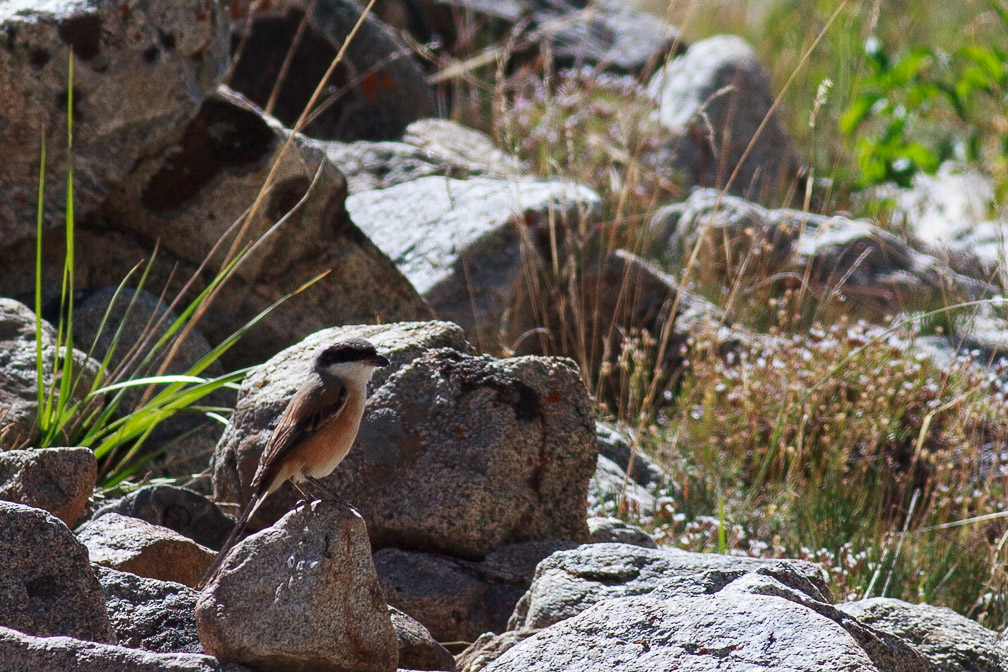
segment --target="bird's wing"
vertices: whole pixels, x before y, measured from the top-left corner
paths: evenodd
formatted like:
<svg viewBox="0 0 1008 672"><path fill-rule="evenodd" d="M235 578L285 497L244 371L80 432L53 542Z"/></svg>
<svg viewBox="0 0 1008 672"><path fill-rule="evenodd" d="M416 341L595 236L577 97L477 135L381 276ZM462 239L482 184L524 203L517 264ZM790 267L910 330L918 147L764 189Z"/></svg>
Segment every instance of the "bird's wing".
<svg viewBox="0 0 1008 672"><path fill-rule="evenodd" d="M346 405L349 391L347 384L343 381L331 381L326 385L318 375L312 375L311 379L300 388L288 404L280 418L260 459L259 467L253 480L252 487L254 494L271 487L272 481L283 462L293 449L319 429L322 425L336 417Z"/></svg>

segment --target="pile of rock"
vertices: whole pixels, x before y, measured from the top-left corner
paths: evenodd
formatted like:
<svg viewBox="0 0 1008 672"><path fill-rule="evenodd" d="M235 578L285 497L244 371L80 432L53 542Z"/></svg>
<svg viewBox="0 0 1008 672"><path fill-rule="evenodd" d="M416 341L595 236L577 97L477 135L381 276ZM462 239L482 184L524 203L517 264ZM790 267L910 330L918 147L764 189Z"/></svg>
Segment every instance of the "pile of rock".
<svg viewBox="0 0 1008 672"><path fill-rule="evenodd" d="M152 463L152 473L180 480L203 470L193 488L149 484L111 502L90 501L99 469L91 449L75 447L36 449L35 314L15 299L0 298L0 446L30 448L0 452L0 663L4 669L185 670L586 670L715 669L1004 670L1008 657L999 635L948 611L884 600L834 605L820 569L799 561L766 561L659 549L645 531L592 512L612 512L623 494L643 519L676 484L610 428L600 425L583 378L607 381L602 366L634 331L666 344L660 364L671 386L697 330L714 333L727 350L753 337L658 267L698 251L703 273L717 274L721 261L755 253L772 273L803 276L862 302L870 317L902 309L925 293L977 297L991 290L956 263L860 221L764 207L790 195L801 168L773 106L766 74L746 43L726 35L684 46L674 28L609 0L585 4L563 0L399 0L366 17L324 93L325 107L299 134L289 130L362 10L350 0L288 0L247 6L244 2L40 2L0 3L0 84L6 160L0 169L0 296L27 300L35 292L35 219L40 136L49 146L43 213L43 317L59 318L63 203L68 59L75 53L73 102L77 301L80 328L103 358L110 342L97 329L121 279L160 242L146 285L191 295L209 287L230 250L257 241L189 340L176 373L254 318L257 330L222 358L224 367L254 365L237 396L215 400L234 409L226 428L194 426L178 459ZM500 67L536 69L542 47L563 67L590 65L644 82L674 140L647 161L701 189L656 214L641 255L616 249L590 257L564 289L577 299L558 307L535 293L566 235L593 236L605 207L585 184L539 177L476 130L436 118L446 94L415 54L439 47L462 56L467 36L453 21L460 15L477 20L490 38L522 33ZM357 446L324 484L354 504L356 512L328 501L299 506L289 485L272 495L205 591L194 588L232 528L230 513L248 501L252 474L279 416L320 348L349 336L367 338L392 362L374 378ZM124 343L143 345L136 326L183 310L144 291L119 295L147 310L123 330ZM40 338L48 371L57 357L54 330L43 319ZM544 355L565 351L568 337L578 342L579 362ZM86 384L100 363L75 350ZM274 302L320 276L311 288L262 316ZM578 315L588 315L575 338L565 331ZM404 39L382 20L413 33Z"/></svg>

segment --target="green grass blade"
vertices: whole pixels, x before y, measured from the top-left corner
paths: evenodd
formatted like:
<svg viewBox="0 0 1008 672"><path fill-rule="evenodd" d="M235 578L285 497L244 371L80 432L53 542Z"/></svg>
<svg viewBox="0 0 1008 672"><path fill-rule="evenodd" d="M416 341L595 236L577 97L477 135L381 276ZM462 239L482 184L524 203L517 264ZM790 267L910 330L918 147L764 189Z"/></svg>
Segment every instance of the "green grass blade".
<svg viewBox="0 0 1008 672"><path fill-rule="evenodd" d="M111 453L115 448L133 440L142 435L165 419L193 405L204 397L243 378L249 370L243 369L176 390L169 394L162 393L149 403L108 425L94 438L99 442L93 448L96 456L100 459Z"/></svg>
<svg viewBox="0 0 1008 672"><path fill-rule="evenodd" d="M37 234L35 268L35 325L36 347L36 362L37 420L40 436L48 431L48 419L44 416L45 400L44 370L43 359L41 305L42 281L42 250L45 170L46 164L46 139L44 131L41 138L41 152L39 176L37 219Z"/></svg>
<svg viewBox="0 0 1008 672"><path fill-rule="evenodd" d="M190 383L201 384L209 381L205 378L191 375L179 374L169 374L167 375L144 377L127 380L101 387L90 394L97 396L116 390L154 385L174 383Z"/></svg>

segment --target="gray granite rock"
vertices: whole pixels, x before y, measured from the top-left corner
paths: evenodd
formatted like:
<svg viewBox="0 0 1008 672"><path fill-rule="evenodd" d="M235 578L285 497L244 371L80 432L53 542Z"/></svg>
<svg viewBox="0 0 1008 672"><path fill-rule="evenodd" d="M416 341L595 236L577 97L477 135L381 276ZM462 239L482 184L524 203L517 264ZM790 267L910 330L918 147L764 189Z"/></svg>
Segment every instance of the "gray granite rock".
<svg viewBox="0 0 1008 672"><path fill-rule="evenodd" d="M232 8L236 19L233 25L234 45L243 44L230 80L231 85L265 108L279 77L281 68L303 18L310 8L305 30L276 98L275 114L287 127L292 127L359 17L362 7L348 0L275 0L259 7L249 16L241 8ZM325 107L304 130L312 138L344 140L383 140L399 137L410 121L436 115L438 111L434 90L426 81L425 73L414 59L411 50L373 12L365 19L328 84L328 94L323 96Z"/></svg>
<svg viewBox="0 0 1008 672"><path fill-rule="evenodd" d="M470 339L484 351L498 350L505 314L516 305L525 264L533 263L549 250L540 250L536 241L549 230L551 220L561 230L565 225L576 227L595 215L600 203L598 195L585 186L566 181L478 178L463 180L430 176L387 188L357 193L347 198L347 209L354 222L390 257L440 318L462 325Z"/></svg>
<svg viewBox="0 0 1008 672"><path fill-rule="evenodd" d="M1008 649L1000 639L999 634L949 609L922 604L915 605L891 598L872 598L838 605L838 609L852 616L865 625L901 638L911 644L927 658L938 672L1002 672L1008 669Z"/></svg>
<svg viewBox="0 0 1008 672"><path fill-rule="evenodd" d="M389 21L425 42L433 40L443 43L453 56L461 53L474 42L472 36L459 30L459 15L467 17L491 42L506 41L517 32L521 38L509 47L507 55L513 68L523 65L542 67L542 54L551 55L550 67L567 68L588 67L606 71L646 76L665 59L679 39L679 31L656 16L615 0L494 0L402 0L385 4L383 13Z"/></svg>
<svg viewBox="0 0 1008 672"><path fill-rule="evenodd" d="M768 669L798 671L848 670L898 672L923 672L933 669L920 653L900 639L869 628L831 606L766 575L744 574L720 587L688 584L669 588L662 594L607 599L518 643L483 668L489 672L516 671L582 671L607 669L615 672L662 669L690 671Z"/></svg>
<svg viewBox="0 0 1008 672"><path fill-rule="evenodd" d="M147 578L97 565L92 566L104 591L109 618L116 633L120 645L132 648L161 653L204 653L197 634L195 618L195 607L198 595L196 591L178 583Z"/></svg>
<svg viewBox="0 0 1008 672"><path fill-rule="evenodd" d="M525 542L503 547L490 554L482 561L471 561L449 556L390 548L381 549L374 554L375 567L387 600L422 623L438 641L472 641L485 632L503 632L516 604L530 585L537 563L555 551L576 546L571 542Z"/></svg>
<svg viewBox="0 0 1008 672"><path fill-rule="evenodd" d="M648 86L648 94L659 104L658 119L681 138L669 150L668 167L685 177L688 184L719 189L728 184L737 166L741 166L729 189L732 193L775 202L791 187L798 174L798 161L793 144L778 111L774 111L747 155L746 150L771 108L774 98L766 73L749 44L741 38L730 35L717 35L694 43L681 55L673 59L653 75Z"/></svg>
<svg viewBox="0 0 1008 672"><path fill-rule="evenodd" d="M630 476L635 483L644 486L659 486L666 485L670 479L668 474L641 450L633 451L630 439L621 431L602 422L596 422L599 455L607 458L625 472L630 467Z"/></svg>
<svg viewBox="0 0 1008 672"><path fill-rule="evenodd" d="M937 258L917 250L897 236L881 229L866 220L855 220L844 217L819 215L791 209L771 210L741 198L721 195L716 189L695 190L686 201L659 209L652 220L653 255L671 263L684 259L700 241L701 251L696 268L700 282L719 282L737 273L744 257L750 270L765 278L771 275L804 278L813 293L822 295L826 317L833 311L874 320L908 310L931 308L936 302L945 303L955 297L975 299L994 289L987 284L962 275Z"/></svg>
<svg viewBox="0 0 1008 672"><path fill-rule="evenodd" d="M1005 246L1006 222L991 215L996 212L996 188L991 178L968 166L948 162L941 165L934 175L916 174L909 188L902 189L892 185L884 185L865 193L863 198L892 203L891 224L898 229L911 231L914 237L929 247L933 254L947 261L960 272L977 274L981 278L1006 267Z"/></svg>
<svg viewBox="0 0 1008 672"><path fill-rule="evenodd" d="M115 513L145 521L151 524L170 529L212 550L219 550L235 523L221 511L214 502L203 495L183 487L168 485L147 485L101 507L93 514L92 519L97 519L107 513Z"/></svg>
<svg viewBox="0 0 1008 672"><path fill-rule="evenodd" d="M210 656L184 653L155 653L138 649L79 640L64 636L48 637L33 636L0 626L0 669L19 672L48 672L68 670L79 672L249 672L249 668L234 664L223 663Z"/></svg>
<svg viewBox="0 0 1008 672"><path fill-rule="evenodd" d="M328 482L362 508L376 546L393 546L453 554L464 557L480 557L505 544L529 540L587 540L584 506L595 454L592 405L576 368L568 359L526 357L501 360L467 355L451 349L432 350L402 369L374 393L363 422L357 451L345 469L337 470Z"/></svg>
<svg viewBox="0 0 1008 672"><path fill-rule="evenodd" d="M747 573L770 576L822 602L830 602L830 595L823 570L814 564L801 561L769 560L687 552L671 548L649 549L627 544L587 544L573 550L555 553L538 565L531 588L519 603L509 624L509 629L538 630L580 613L594 604L618 597L649 594L664 587L669 581L682 582L688 579L692 583L708 586L724 585Z"/></svg>
<svg viewBox="0 0 1008 672"><path fill-rule="evenodd" d="M378 189L383 189L424 177L435 176L463 179L482 176L486 177L511 178L528 174L528 170L515 158L497 149L491 139L482 133L452 121L441 119L424 119L409 124L401 141L361 141L346 143L334 141L320 142L328 157L346 176L349 194Z"/></svg>
<svg viewBox="0 0 1008 672"><path fill-rule="evenodd" d="M115 643L116 635L110 623L101 587L89 564L87 549L59 519L44 511L19 504L0 501L0 588L0 625L38 636L66 635L74 638Z"/></svg>
<svg viewBox="0 0 1008 672"><path fill-rule="evenodd" d="M65 203L68 57L74 51L73 149L74 189L78 214L94 207L130 172L136 160L159 147L166 137L193 117L203 97L217 86L226 69L228 19L223 4L213 0L199 4L162 0L126 5L114 0L91 0L67 3L28 0L0 5L0 108L4 109L4 160L0 166L0 248L35 236L40 150L39 142L44 132L48 141L44 217L46 226L62 229Z"/></svg>
<svg viewBox="0 0 1008 672"><path fill-rule="evenodd" d="M0 448L29 447L38 439L38 430L36 422L37 408L36 332L35 313L20 302L6 298L0 298L0 412L2 416L3 432L0 432ZM43 382L47 389L51 388L53 363L56 358L56 330L44 320L40 323L44 367ZM89 388L97 371L97 364L82 352L74 349L74 369L83 374L76 394L78 398Z"/></svg>
<svg viewBox="0 0 1008 672"><path fill-rule="evenodd" d="M519 603L506 634L483 638L457 658L463 670L586 670L709 669L748 670L757 667L794 670L931 670L931 664L903 639L861 622L832 605L823 570L810 563L788 560L777 561L689 553L672 549L648 550L620 544L593 544L555 554L540 564L532 587Z"/></svg>
<svg viewBox="0 0 1008 672"><path fill-rule="evenodd" d="M220 343L271 304L320 274L326 274L311 289L275 308L259 322L254 337L243 339L224 359L224 365L235 368L261 362L310 333L333 324L429 318L431 310L395 266L349 219L345 210L346 180L317 143L299 133L279 160L291 132L234 91L223 87L205 101L195 119L174 136L172 145L143 159L92 220L92 228L119 231L138 241L160 240L164 249L158 256L147 285L161 289L177 259L183 263L177 277L184 278L207 260L210 271L217 271L237 235L228 229L244 217L276 163L273 186L243 234L242 244L258 242L237 268L235 279L225 284L212 309L214 320L203 319L198 326L212 343ZM266 232L289 213L283 224L267 237ZM118 252L133 265L133 254ZM224 241L214 254L210 255L218 241Z"/></svg>
<svg viewBox="0 0 1008 672"><path fill-rule="evenodd" d="M376 325L360 325L325 329L313 334L252 370L243 381L235 411L215 452L212 463L214 498L217 502L246 502L251 495L247 489L256 470L261 452L270 438L274 424L301 383L318 351L336 341L354 337L364 338L374 343L379 352L390 359L390 366L375 370L369 388L369 394L384 383L391 374L432 348L452 348L465 352L472 352L460 328L450 323L433 321ZM251 528L261 527L276 520L286 512L297 498L291 486L284 486L288 496L275 496L266 500L261 509L262 514L253 518Z"/></svg>
<svg viewBox="0 0 1008 672"><path fill-rule="evenodd" d="M0 451L0 500L19 503L48 511L70 526L74 525L80 518L95 485L97 465L94 453L90 449L81 447L55 448Z"/></svg>
<svg viewBox="0 0 1008 672"><path fill-rule="evenodd" d="M657 545L653 538L643 530L618 519L597 516L588 518L587 522L592 543L621 543L651 549L657 549Z"/></svg>
<svg viewBox="0 0 1008 672"><path fill-rule="evenodd" d="M317 502L289 513L274 526L248 537L230 551L219 571L201 593L196 609L197 626L204 649L222 660L239 662L261 670L344 670L390 672L396 669L397 645L395 632L374 571L364 520L339 503Z"/></svg>
<svg viewBox="0 0 1008 672"><path fill-rule="evenodd" d="M478 558L505 544L528 540L588 540L585 525L586 488L595 463L594 411L578 372L568 360L529 357L500 360L467 354L468 346L458 342L458 329L432 324L344 327L321 332L269 361L245 380L236 410L214 457L214 482L217 501L247 501L249 483L274 423L321 345L352 335L370 339L393 363L375 377L355 448L324 483L359 508L366 521L373 544ZM298 497L285 487L262 507L266 523L291 507Z"/></svg>
<svg viewBox="0 0 1008 672"><path fill-rule="evenodd" d="M78 535L79 539L88 549L91 561L97 564L132 573L142 577L175 582L194 588L215 557L213 551L167 528L115 513L107 513L83 526Z"/></svg>
<svg viewBox="0 0 1008 672"><path fill-rule="evenodd" d="M396 635L398 650L398 665L399 669L420 670L432 670L453 672L456 668L453 656L431 636L430 632L422 624L396 608L389 606L389 612Z"/></svg>
<svg viewBox="0 0 1008 672"><path fill-rule="evenodd" d="M604 455L599 455L595 471L589 483L588 492L588 502L590 510L616 515L620 508L621 495L626 498L627 511L633 515L644 518L655 515L657 505L657 488L644 486L626 477L625 470Z"/></svg>

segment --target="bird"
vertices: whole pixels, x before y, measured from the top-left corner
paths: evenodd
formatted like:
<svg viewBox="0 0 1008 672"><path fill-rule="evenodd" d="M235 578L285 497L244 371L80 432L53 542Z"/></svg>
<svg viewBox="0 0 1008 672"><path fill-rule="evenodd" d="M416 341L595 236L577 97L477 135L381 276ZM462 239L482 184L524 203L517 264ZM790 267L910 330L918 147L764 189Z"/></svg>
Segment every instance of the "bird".
<svg viewBox="0 0 1008 672"><path fill-rule="evenodd" d="M251 485L252 495L224 544L198 585L200 590L214 577L227 554L245 529L250 519L268 495L290 480L307 500L314 499L300 486L304 482L310 483L336 499L343 500L332 493L318 480L330 474L347 455L356 438L363 414L367 387L375 368L389 366L389 360L378 353L374 345L367 340L353 338L330 345L317 354L307 378L296 391L280 417L261 456Z"/></svg>

